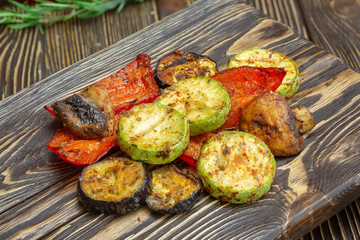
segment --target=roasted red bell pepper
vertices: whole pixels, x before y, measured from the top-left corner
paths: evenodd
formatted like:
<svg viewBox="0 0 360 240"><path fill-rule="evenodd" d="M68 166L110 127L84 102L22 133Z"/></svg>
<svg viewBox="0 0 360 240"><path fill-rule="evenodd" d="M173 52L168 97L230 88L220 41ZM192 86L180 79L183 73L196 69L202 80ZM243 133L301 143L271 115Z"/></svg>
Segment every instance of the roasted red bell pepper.
<svg viewBox="0 0 360 240"><path fill-rule="evenodd" d="M151 60L150 56L145 54L139 54L135 60L114 74L104 79L95 84L104 84L109 92L114 108L115 115L123 110L128 110L134 106L143 103L149 103L153 101L157 98L159 91L158 86L154 78L152 69L150 64ZM46 110L54 116L54 112L51 106L45 106Z"/></svg>
<svg viewBox="0 0 360 240"><path fill-rule="evenodd" d="M228 91L231 101L231 108L226 121L223 126L216 130L216 132L233 129L236 128L240 119L242 111L250 102L254 98L267 92L274 91L281 85L282 81L286 74L285 70L278 68L260 68L243 66L245 67L233 68L218 73L211 77L212 78L222 83ZM196 166L196 162L200 155L203 144L215 134L213 133L209 133L192 137L191 136L189 144L186 150L179 158L193 166Z"/></svg>
<svg viewBox="0 0 360 240"><path fill-rule="evenodd" d="M116 123L116 128L118 121L121 117L123 111L129 109L138 104L151 102L157 98L159 89L154 79L152 69L150 63L150 56L145 54L141 54L132 62L114 74L100 81L95 84L104 84L109 92L114 108ZM92 140L87 140L81 139L73 134L68 129L60 129L48 144L47 147L53 152L59 155L64 160L73 164L80 165L84 165L89 164L98 160L104 155L113 147L117 145L117 136L112 136L107 138ZM49 112L54 115L53 109L49 106L45 106L45 109Z"/></svg>
<svg viewBox="0 0 360 240"><path fill-rule="evenodd" d="M228 91L231 101L231 108L226 121L217 131L227 130L236 128L239 122L243 110L250 102L254 98L267 92L274 91L281 85L282 81L286 74L285 70L281 68L265 68L255 67L244 66L237 68L232 68L218 73L211 77L212 78L222 83Z"/></svg>
<svg viewBox="0 0 360 240"><path fill-rule="evenodd" d="M117 139L116 135L109 137L100 139L92 140L86 140L80 139L65 128L60 128L56 133L54 137L48 142L47 147L53 152L61 157L65 161L77 165L85 165L90 164L97 161L109 151L113 147L117 145Z"/></svg>
<svg viewBox="0 0 360 240"><path fill-rule="evenodd" d="M78 137L65 128L60 128L56 133L54 137L49 141L47 145L48 149L61 157L65 161L71 163L75 165L87 165L97 161L103 156L108 153L110 149L117 145L118 140L117 135L112 136L105 138L92 140L88 140L82 139ZM123 114L121 113L115 116L115 128L117 129L119 121Z"/></svg>
<svg viewBox="0 0 360 240"><path fill-rule="evenodd" d="M149 55L143 54L138 55L136 59L128 65L114 74L98 82L97 84L104 84L108 90L112 100L115 114L123 110L127 110L131 108L135 105L143 103L148 103L153 101L157 98L159 89L157 84L154 78L152 70L150 63L151 59Z"/></svg>

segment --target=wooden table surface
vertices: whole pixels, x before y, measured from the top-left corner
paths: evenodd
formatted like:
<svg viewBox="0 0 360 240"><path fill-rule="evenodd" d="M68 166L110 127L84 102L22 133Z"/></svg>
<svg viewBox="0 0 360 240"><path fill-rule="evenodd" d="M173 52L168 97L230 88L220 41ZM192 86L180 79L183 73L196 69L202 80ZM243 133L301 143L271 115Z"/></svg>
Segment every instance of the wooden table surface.
<svg viewBox="0 0 360 240"><path fill-rule="evenodd" d="M109 12L97 18L88 20L74 20L45 27L45 34L41 35L37 28L33 28L15 31L0 25L0 81L1 99L4 99L29 86L85 58L164 18L170 17L174 13L194 3L196 0L146 0L142 3L127 5L121 13ZM287 25L308 39L345 61L354 71L360 71L360 0L245 0L244 2L260 10L269 16ZM314 230L304 236L303 239L360 239L360 199L357 199L334 216L319 226L313 226Z"/></svg>

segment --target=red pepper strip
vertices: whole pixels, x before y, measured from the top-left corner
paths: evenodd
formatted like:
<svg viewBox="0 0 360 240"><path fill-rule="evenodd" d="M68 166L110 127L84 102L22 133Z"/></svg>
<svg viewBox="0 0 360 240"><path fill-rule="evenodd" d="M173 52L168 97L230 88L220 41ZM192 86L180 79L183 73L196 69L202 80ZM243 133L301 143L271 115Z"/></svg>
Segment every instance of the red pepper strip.
<svg viewBox="0 0 360 240"><path fill-rule="evenodd" d="M54 137L49 141L47 145L48 149L61 157L65 161L77 165L87 165L97 161L109 151L112 147L117 146L118 139L116 135L105 138L92 140L85 140L78 137L65 128L60 128L56 133ZM118 123L123 114L117 114L115 117L116 130L118 127Z"/></svg>
<svg viewBox="0 0 360 240"><path fill-rule="evenodd" d="M114 74L98 82L97 84L104 84L108 90L112 100L114 106L114 110L115 114L123 110L128 110L134 106L143 103L148 103L153 101L157 98L159 90L158 86L154 78L151 66L150 64L151 60L150 56L145 54L139 54L135 60Z"/></svg>
<svg viewBox="0 0 360 240"><path fill-rule="evenodd" d="M71 163L75 165L87 165L93 163L97 161L103 156L113 147L117 145L117 135L101 139L91 140L86 140L80 139L65 128L62 128L57 131L55 135L49 142L47 146L50 150L61 157L65 161Z"/></svg>
<svg viewBox="0 0 360 240"><path fill-rule="evenodd" d="M220 72L211 77L212 78L222 83L228 91L231 101L231 108L226 121L217 131L227 130L236 128L240 120L241 114L243 110L250 102L254 98L267 92L274 91L280 86L286 74L286 70L279 68L266 68L243 66L238 68L231 68L222 72Z"/></svg>
<svg viewBox="0 0 360 240"><path fill-rule="evenodd" d="M116 114L124 110L129 110L134 106L143 103L149 103L154 101L158 97L159 89L153 75L152 69L150 64L151 60L150 56L145 54L139 54L135 60L114 74L104 79L95 84L104 84L109 92L113 105L115 114ZM46 110L53 115L55 114L51 106L45 106L45 110Z"/></svg>
<svg viewBox="0 0 360 240"><path fill-rule="evenodd" d="M198 163L196 163L200 155L203 144L213 136L216 134L214 133L207 133L200 135L191 137L188 145L186 150L184 152L179 158L190 165L195 166L196 168L197 164Z"/></svg>

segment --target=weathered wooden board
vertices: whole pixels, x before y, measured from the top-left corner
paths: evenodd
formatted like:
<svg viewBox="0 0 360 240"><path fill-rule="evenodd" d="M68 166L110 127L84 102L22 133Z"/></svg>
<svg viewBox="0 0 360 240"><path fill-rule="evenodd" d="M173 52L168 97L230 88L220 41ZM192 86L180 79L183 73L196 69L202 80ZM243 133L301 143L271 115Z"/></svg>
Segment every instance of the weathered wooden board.
<svg viewBox="0 0 360 240"><path fill-rule="evenodd" d="M344 62L304 39L287 27L266 17L254 9L235 0L213 1L200 0L190 7L131 36L63 70L0 102L0 238L79 238L164 239L173 238L196 239L261 238L293 238L300 237L360 196L359 130L360 122L360 75L352 71ZM190 212L177 215L167 215L153 214L145 207L133 213L123 216L90 215L77 202L76 181L81 168L64 163L46 149L45 145L61 124L43 110L43 106L66 96L109 75L133 60L137 54L146 53L152 57L153 67L161 56L175 49L183 49L208 55L218 63L220 70L224 69L229 58L242 50L253 47L270 48L292 57L299 66L301 81L299 92L291 100L292 105L306 105L313 113L318 126L306 135L304 151L294 157L277 159L278 169L275 181L271 190L264 198L254 203L240 206L221 203L204 193L200 200Z"/></svg>

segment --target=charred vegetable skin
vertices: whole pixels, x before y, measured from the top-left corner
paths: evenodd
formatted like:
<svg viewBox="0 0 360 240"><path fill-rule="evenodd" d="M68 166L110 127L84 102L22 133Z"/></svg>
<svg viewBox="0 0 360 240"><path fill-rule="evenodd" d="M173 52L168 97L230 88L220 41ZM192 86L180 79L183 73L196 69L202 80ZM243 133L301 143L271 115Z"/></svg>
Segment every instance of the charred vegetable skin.
<svg viewBox="0 0 360 240"><path fill-rule="evenodd" d="M77 94L75 94L64 100L53 103L52 107L55 113L55 116L59 118L70 131L76 135L84 139L93 139L109 137L115 133L114 129L115 125L113 106L108 91L104 85L95 85L87 88Z"/></svg>
<svg viewBox="0 0 360 240"><path fill-rule="evenodd" d="M174 52L167 55L161 58L158 63L156 67L155 75L159 86L163 87L167 87L175 83L180 80L196 77L198 76L209 77L217 73L217 66L215 62L206 56L195 53L179 50L175 50Z"/></svg>
<svg viewBox="0 0 360 240"><path fill-rule="evenodd" d="M173 164L169 164L154 169L151 173L152 193L146 198L146 202L149 208L154 211L167 214L184 212L190 210L193 206L200 195L202 186L201 181L186 169L185 168L181 169Z"/></svg>
<svg viewBox="0 0 360 240"><path fill-rule="evenodd" d="M224 131L211 138L203 147L197 166L197 172L199 177L202 181L206 190L214 197L222 201L238 204L250 202L260 198L269 191L275 176L276 168L276 163L274 157L263 141L252 135L244 132L236 131Z"/></svg>
<svg viewBox="0 0 360 240"><path fill-rule="evenodd" d="M97 84L104 84L108 90L112 100L114 107L115 115L121 111L130 109L134 106L143 103L149 103L153 101L157 98L158 94L158 86L155 81L151 65L151 57L146 54L139 54L135 60L114 74L98 82Z"/></svg>
<svg viewBox="0 0 360 240"><path fill-rule="evenodd" d="M78 191L80 201L85 208L94 213L104 213L108 214L113 213L122 215L128 212L136 210L144 204L147 195L150 190L150 183L147 169L146 168L143 163L122 157L112 158L92 164L83 169L78 182Z"/></svg>

